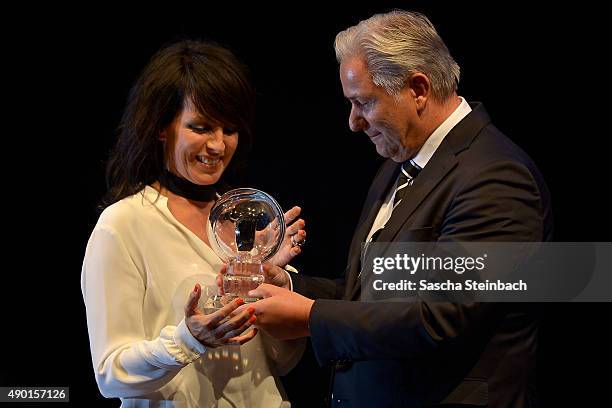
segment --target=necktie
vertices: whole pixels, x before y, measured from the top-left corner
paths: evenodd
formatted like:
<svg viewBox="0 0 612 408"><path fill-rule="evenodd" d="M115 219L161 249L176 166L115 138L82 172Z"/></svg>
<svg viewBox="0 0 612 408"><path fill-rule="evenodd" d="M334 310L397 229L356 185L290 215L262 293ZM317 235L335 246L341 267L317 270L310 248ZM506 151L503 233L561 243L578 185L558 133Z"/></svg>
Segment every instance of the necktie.
<svg viewBox="0 0 612 408"><path fill-rule="evenodd" d="M422 168L416 164L412 159L410 159L402 164L398 184L395 191L395 196L393 202L393 210L397 206L402 199L406 191L408 186L412 185L414 178L418 175Z"/></svg>

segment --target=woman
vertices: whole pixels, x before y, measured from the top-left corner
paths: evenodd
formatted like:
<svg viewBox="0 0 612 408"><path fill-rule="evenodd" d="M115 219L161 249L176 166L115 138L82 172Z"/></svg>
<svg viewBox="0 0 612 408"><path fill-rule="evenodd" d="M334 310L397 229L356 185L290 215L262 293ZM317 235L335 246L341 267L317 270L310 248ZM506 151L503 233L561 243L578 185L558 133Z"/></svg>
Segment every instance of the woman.
<svg viewBox="0 0 612 408"><path fill-rule="evenodd" d="M107 168L108 193L105 202L107 206L101 215L88 243L82 271L82 289L85 302L93 364L98 385L103 396L122 398L122 407L235 407L290 406L276 376L290 370L302 353L301 344L281 343L249 329L255 321L252 309L241 313L232 313L242 302L238 299L207 316L197 307L204 286L213 286L223 263L210 248L206 228L209 213L218 194L225 190L223 178L248 145L254 106L254 92L247 79L245 69L228 50L210 43L183 41L164 48L153 57L131 91L121 125L119 137ZM281 267L300 252L299 243L306 239L301 218L290 226L281 250L271 261ZM300 209L296 206L285 214L288 223L298 217Z"/></svg>

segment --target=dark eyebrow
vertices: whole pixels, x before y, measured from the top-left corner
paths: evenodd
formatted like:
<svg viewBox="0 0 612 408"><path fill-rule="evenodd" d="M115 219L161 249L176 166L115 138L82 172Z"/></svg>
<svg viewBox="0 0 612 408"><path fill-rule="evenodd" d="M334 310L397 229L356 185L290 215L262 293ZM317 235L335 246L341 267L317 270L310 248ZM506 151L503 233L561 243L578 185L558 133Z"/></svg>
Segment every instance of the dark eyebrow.
<svg viewBox="0 0 612 408"><path fill-rule="evenodd" d="M201 120L209 122L211 122L211 119L202 113L198 111L195 111L193 116L192 116L194 119Z"/></svg>
<svg viewBox="0 0 612 408"><path fill-rule="evenodd" d="M187 119L190 121L197 121L206 123L207 125L216 126L220 126L220 123L217 121L197 111Z"/></svg>
<svg viewBox="0 0 612 408"><path fill-rule="evenodd" d="M226 122L222 122L215 119L209 117L199 112L195 112L195 115L188 119L188 121L197 122L201 122L207 126L214 128L220 127L224 129L236 129L241 132L241 127L237 124Z"/></svg>

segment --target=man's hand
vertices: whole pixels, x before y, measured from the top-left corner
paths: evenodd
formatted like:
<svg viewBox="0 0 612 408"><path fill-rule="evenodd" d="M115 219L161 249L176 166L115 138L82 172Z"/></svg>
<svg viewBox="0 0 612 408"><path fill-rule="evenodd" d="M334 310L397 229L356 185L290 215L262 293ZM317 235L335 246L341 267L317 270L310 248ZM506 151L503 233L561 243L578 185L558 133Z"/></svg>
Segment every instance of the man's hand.
<svg viewBox="0 0 612 408"><path fill-rule="evenodd" d="M311 310L314 300L307 298L289 290L264 283L257 288L249 292L249 296L256 297L262 297L264 298L250 304L247 306L255 309L254 313L257 318L255 324L256 326L265 331L273 337L284 340L310 336L308 324ZM248 305L245 305L237 310L238 313Z"/></svg>

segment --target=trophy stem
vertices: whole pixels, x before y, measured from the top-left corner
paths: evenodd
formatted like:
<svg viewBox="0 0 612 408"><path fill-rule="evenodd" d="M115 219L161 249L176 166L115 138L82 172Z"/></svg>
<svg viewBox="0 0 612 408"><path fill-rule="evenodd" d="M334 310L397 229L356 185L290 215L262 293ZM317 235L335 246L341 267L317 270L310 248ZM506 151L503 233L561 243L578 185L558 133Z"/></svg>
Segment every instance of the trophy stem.
<svg viewBox="0 0 612 408"><path fill-rule="evenodd" d="M256 297L249 297L248 292L256 288L264 282L262 263L251 263L234 260L228 265L226 274L223 277L223 288L225 295L228 300L232 300L238 297L242 298L247 303L253 302L261 299Z"/></svg>

